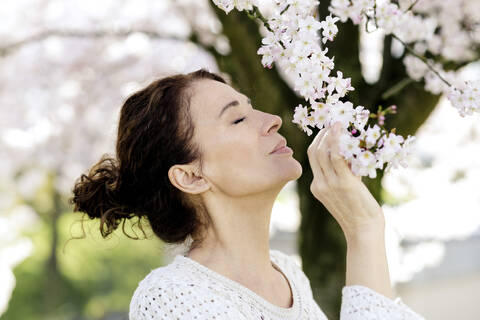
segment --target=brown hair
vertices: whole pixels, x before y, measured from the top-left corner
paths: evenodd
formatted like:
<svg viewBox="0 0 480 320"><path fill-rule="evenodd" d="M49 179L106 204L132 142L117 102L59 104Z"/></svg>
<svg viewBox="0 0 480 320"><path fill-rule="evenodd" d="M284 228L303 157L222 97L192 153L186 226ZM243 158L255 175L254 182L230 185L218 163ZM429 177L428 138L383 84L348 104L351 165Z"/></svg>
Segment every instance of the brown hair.
<svg viewBox="0 0 480 320"><path fill-rule="evenodd" d="M167 243L182 243L190 234L194 240L190 248L198 246L201 241L199 237L212 221L203 205L171 184L168 175L169 168L175 164L185 164L197 160L202 168L202 155L198 147L192 143L194 128L190 114L191 85L198 79L209 79L226 83L220 75L201 69L187 74L179 74L155 80L145 88L134 93L126 99L121 109L116 146L116 160L105 153L87 174L83 174L76 180L69 203L75 205L74 210L86 213L90 219L100 218L100 234L105 238L110 234L122 223L122 230L129 238L136 239L128 235L124 230L126 220L137 216L139 223L143 216L148 220L154 234ZM137 224L145 235L140 223Z"/></svg>

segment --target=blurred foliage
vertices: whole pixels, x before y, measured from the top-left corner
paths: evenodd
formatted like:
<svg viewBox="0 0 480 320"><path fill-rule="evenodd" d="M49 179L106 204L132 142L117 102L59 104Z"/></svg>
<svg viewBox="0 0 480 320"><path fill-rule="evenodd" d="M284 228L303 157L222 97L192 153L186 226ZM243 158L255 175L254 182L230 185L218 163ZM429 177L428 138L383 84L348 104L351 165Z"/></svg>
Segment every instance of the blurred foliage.
<svg viewBox="0 0 480 320"><path fill-rule="evenodd" d="M82 215L78 213L66 212L61 214L57 224L60 245L57 251L60 281L53 281L46 263L51 245L51 225L45 222L39 222L34 232L27 234L32 240L34 244L33 254L13 270L17 281L8 309L1 319L27 319L31 320L42 319L127 319L130 300L133 293L138 284L151 270L164 265L162 251L163 243L153 238L134 241L128 238L119 229L107 239L101 238L98 228L99 221L84 220L85 239L69 239L79 237L83 234L80 221ZM131 227L126 223L126 232L132 235ZM54 300L54 305L47 302Z"/></svg>

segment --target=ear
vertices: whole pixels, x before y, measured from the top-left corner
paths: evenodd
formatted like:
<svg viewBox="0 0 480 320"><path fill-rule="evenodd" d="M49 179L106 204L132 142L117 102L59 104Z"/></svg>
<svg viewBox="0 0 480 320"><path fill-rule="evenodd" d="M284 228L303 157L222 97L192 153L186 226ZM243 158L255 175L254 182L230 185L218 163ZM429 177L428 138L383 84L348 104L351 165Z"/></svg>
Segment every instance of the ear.
<svg viewBox="0 0 480 320"><path fill-rule="evenodd" d="M196 172L198 171L193 164L186 164L182 165L174 165L169 169L168 174L169 179L174 186L180 190L187 193L194 194L198 194L203 192L209 189L210 187L207 181L201 176Z"/></svg>

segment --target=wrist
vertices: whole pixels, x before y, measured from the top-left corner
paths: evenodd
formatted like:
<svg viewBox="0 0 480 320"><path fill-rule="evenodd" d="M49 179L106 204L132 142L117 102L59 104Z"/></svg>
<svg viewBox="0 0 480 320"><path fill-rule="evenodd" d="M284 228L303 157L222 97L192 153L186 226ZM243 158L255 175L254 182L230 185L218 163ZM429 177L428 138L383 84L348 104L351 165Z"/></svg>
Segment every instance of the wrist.
<svg viewBox="0 0 480 320"><path fill-rule="evenodd" d="M378 221L378 222L356 227L355 229L349 230L345 232L345 236L346 240L348 246L362 246L376 244L380 244L384 245L385 237L385 225L384 221Z"/></svg>

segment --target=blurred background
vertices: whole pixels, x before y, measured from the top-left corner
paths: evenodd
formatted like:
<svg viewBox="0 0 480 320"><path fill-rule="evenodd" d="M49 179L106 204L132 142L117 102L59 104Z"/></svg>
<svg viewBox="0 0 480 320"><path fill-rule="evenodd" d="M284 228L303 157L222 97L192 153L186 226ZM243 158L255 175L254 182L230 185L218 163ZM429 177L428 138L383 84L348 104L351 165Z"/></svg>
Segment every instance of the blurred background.
<svg viewBox="0 0 480 320"><path fill-rule="evenodd" d="M296 95L283 71L263 69L257 54L265 29L244 14L233 11L227 15L205 0L68 0L3 0L0 9L0 179L0 319L127 319L130 299L138 283L151 270L170 262L178 248L165 245L150 233L148 240L130 240L119 229L108 239L101 239L98 220L81 223L82 214L73 212L67 201L75 180L105 153L113 154L119 110L128 95L159 77L205 68L228 77L236 88L250 97L255 108L283 116L282 133L305 171L300 179L287 184L274 206L271 223L271 248L281 250L294 257L310 279L316 301L330 319L338 318L341 300L341 289L345 283L345 240L338 225L321 204L310 195L309 188L312 176L305 152L311 139L292 123L294 106L304 101ZM411 82L386 99L382 94L407 77L402 62L403 52L391 38L378 33L369 34L349 22L340 25L337 39L329 47L329 56L335 56L336 68L352 79L355 91L349 94L349 100L375 110L380 105L398 105L398 115L387 115L386 125L405 137L409 134L417 136L417 147L408 168L400 168L364 181L384 209L387 223L386 241L390 272L396 293L408 305L428 319L479 319L480 309L477 297L480 285L480 115L461 117L445 98L425 92L423 83ZM459 70L466 79L480 79L478 45L476 55L449 65L450 69ZM268 17L272 1L261 1L261 12ZM329 1L322 1L319 10L320 17L326 17ZM126 233L141 235L127 224Z"/></svg>

